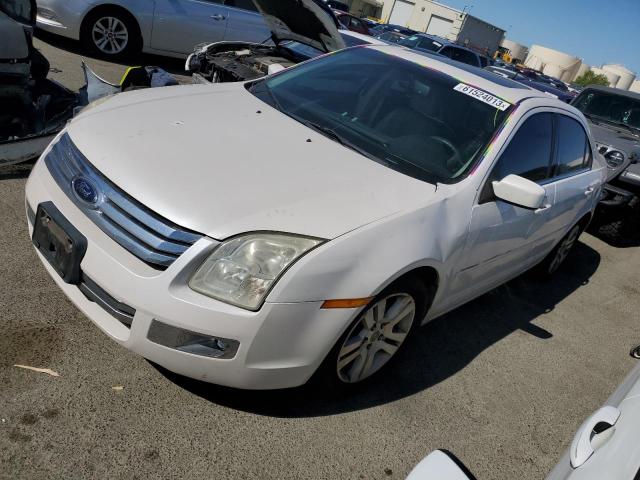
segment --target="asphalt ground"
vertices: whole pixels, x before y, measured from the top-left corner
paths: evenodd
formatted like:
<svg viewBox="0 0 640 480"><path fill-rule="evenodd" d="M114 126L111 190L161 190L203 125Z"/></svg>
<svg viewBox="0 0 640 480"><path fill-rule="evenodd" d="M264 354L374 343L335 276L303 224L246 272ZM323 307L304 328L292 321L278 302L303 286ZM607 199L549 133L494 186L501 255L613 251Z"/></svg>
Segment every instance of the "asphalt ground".
<svg viewBox="0 0 640 480"><path fill-rule="evenodd" d="M112 342L65 298L41 266L28 239L23 196L29 165L0 170L0 380L0 479L202 478L313 479L401 479L431 450L442 447L454 452L480 479L542 479L558 460L582 421L600 406L635 363L627 353L640 339L640 281L640 248L636 243L620 249L586 233L562 269L552 280L542 281L527 274L423 327L388 376L346 396L312 387L276 392L242 392L188 380L162 370ZM83 84L77 44L46 37L36 43L52 64L51 76L74 90ZM88 64L108 80L117 82L126 66L90 58ZM139 63L161 65L179 73L182 62L144 56ZM54 370L59 377L14 367L15 363Z"/></svg>

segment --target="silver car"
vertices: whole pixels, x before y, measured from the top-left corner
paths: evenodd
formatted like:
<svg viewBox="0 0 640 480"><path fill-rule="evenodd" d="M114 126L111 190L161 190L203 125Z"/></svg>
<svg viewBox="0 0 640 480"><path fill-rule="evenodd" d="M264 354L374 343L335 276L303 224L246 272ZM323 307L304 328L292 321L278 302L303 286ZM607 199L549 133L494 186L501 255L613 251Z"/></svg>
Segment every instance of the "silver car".
<svg viewBox="0 0 640 480"><path fill-rule="evenodd" d="M271 33L251 0L37 0L37 28L80 41L93 52L109 57L123 56L141 51L180 58L186 57L199 42L234 41L262 42L270 38Z"/></svg>

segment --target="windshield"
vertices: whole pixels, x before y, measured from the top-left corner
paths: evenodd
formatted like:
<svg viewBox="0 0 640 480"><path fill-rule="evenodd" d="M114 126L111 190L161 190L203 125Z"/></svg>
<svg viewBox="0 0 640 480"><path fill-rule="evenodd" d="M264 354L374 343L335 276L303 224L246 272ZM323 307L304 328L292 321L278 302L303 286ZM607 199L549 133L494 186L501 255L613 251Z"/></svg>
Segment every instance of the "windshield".
<svg viewBox="0 0 640 480"><path fill-rule="evenodd" d="M602 121L619 126L625 126L633 130L636 134L640 134L640 100L610 93L593 90L586 90L579 95L573 103L573 105L584 113L588 118Z"/></svg>
<svg viewBox="0 0 640 480"><path fill-rule="evenodd" d="M508 113L510 105L484 92L468 87L449 76L406 60L369 48L360 48L341 51L292 68L253 84L250 91L279 110L315 130L377 162L410 176L432 183L438 182L451 183L458 181L469 172ZM501 109L485 102L499 103Z"/></svg>

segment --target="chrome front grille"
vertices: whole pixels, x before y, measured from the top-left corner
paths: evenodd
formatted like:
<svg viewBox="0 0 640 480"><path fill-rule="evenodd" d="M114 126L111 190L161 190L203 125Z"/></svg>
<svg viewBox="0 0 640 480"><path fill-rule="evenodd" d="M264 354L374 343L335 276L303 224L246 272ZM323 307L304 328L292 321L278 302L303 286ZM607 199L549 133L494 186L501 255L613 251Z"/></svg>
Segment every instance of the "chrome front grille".
<svg viewBox="0 0 640 480"><path fill-rule="evenodd" d="M146 263L157 269L165 269L203 235L183 228L151 211L112 183L90 164L73 143L68 135L64 134L45 158L45 164L60 187L75 204L106 234L131 253ZM83 191L74 186L74 182L82 182L85 187ZM82 198L81 193L90 198Z"/></svg>

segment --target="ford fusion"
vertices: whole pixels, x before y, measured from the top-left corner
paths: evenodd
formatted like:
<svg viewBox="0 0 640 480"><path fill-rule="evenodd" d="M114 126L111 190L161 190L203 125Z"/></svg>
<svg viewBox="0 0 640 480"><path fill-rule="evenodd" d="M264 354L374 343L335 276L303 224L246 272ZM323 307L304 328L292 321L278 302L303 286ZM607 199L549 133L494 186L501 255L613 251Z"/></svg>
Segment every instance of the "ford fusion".
<svg viewBox="0 0 640 480"><path fill-rule="evenodd" d="M172 371L209 382L248 389L274 389L301 385L315 375L334 387L346 387L380 375L412 337L416 327L480 295L538 264L547 274L556 271L591 218L604 172L589 136L584 117L571 106L522 85L472 67L393 46L368 46L346 49L251 82L170 87L124 93L88 106L48 147L34 167L25 191L29 227L37 254L59 287L103 332L119 344Z"/></svg>

